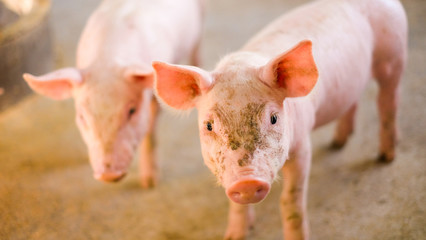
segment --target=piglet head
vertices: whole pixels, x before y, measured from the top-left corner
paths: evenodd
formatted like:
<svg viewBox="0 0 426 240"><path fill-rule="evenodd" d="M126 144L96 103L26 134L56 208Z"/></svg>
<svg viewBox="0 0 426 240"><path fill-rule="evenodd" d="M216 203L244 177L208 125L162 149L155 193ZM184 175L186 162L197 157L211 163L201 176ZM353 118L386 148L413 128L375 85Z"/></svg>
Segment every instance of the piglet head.
<svg viewBox="0 0 426 240"><path fill-rule="evenodd" d="M99 180L108 181L118 181L125 175L133 157L139 142L147 130L149 109L151 104L153 75L151 68L143 68L135 66L129 67L120 67L104 69L92 69L80 70L73 68L61 69L38 77L28 74L24 74L24 78L32 89L36 92L56 100L66 99L70 97L74 98L76 113L76 122L85 142L88 147L90 161L94 172L94 177Z"/></svg>
<svg viewBox="0 0 426 240"><path fill-rule="evenodd" d="M290 50L269 61L263 57L250 52L241 52L225 57L211 73L192 67L165 64L157 62L153 64L156 74L154 87L160 100L171 107L184 110L194 107L198 108L199 131L204 162L216 176L219 183L224 187L229 198L234 201L241 204L255 203L263 200L268 193L272 182L288 157L292 133L290 128L291 110L284 108L285 98L300 97L307 95L313 88L318 77L317 69L313 60L310 41L303 41Z"/></svg>

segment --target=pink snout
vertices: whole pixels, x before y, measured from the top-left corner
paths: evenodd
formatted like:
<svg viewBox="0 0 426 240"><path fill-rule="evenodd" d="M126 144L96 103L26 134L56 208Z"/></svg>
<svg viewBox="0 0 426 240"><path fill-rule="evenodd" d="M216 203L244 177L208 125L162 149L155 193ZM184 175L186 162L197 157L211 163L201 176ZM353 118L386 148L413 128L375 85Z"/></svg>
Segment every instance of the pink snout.
<svg viewBox="0 0 426 240"><path fill-rule="evenodd" d="M120 172L117 171L113 172L108 172L96 173L94 174L94 178L100 181L111 182L116 182L122 179L126 174L125 172Z"/></svg>
<svg viewBox="0 0 426 240"><path fill-rule="evenodd" d="M231 185L226 191L229 198L233 201L240 204L244 204L257 203L264 199L269 192L270 188L270 184L264 181L258 179L251 178L247 179L244 179L236 182Z"/></svg>

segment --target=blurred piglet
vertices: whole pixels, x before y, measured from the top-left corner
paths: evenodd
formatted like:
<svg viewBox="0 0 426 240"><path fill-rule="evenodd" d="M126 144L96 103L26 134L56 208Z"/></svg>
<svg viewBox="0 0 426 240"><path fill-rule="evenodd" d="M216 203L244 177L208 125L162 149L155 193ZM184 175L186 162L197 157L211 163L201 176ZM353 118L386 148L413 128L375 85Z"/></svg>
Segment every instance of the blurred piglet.
<svg viewBox="0 0 426 240"><path fill-rule="evenodd" d="M307 214L306 209L308 180L312 155L310 131L335 119L339 119L333 145L338 148L343 146L353 130L355 109L367 83L374 76L379 86L378 105L381 125L379 161L389 162L394 159L396 132L396 111L401 74L406 61L407 25L404 9L398 0L323 0L313 2L288 13L265 28L240 50L223 58L211 73L199 68L158 62L153 64L156 74L155 89L157 94L164 103L177 109L197 108L202 152L205 163L216 176L218 181L225 189L231 203L226 239L243 239L253 220L252 204L257 203L265 198L273 181L277 179L278 171L282 170L284 186L280 203L285 240L309 239Z"/></svg>
<svg viewBox="0 0 426 240"><path fill-rule="evenodd" d="M60 69L39 77L28 74L23 76L31 88L36 92L57 100L73 97L75 101L77 125L88 147L90 161L96 179L104 181L118 181L125 175L137 148L140 144L140 166L141 182L143 187L150 187L156 184L156 168L154 152L153 132L158 106L153 94L153 70L150 63L154 60L158 60L176 63L183 60L189 60L191 64L198 65L198 48L201 34L202 12L201 2L196 0L115 0L102 2L89 19L80 39L77 52L77 67Z"/></svg>

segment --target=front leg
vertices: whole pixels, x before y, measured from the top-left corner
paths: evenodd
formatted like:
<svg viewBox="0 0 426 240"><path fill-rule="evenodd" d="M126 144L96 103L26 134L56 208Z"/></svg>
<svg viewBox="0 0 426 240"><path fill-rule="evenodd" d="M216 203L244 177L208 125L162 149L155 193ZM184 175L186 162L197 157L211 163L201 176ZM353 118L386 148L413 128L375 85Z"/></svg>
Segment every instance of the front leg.
<svg viewBox="0 0 426 240"><path fill-rule="evenodd" d="M292 240L309 239L308 218L306 209L308 182L311 160L311 149L309 137L307 137L305 141L298 146L296 151L290 155L290 159L284 164L283 169L284 188L281 197L281 215L282 217L285 240Z"/></svg>
<svg viewBox="0 0 426 240"><path fill-rule="evenodd" d="M155 137L154 132L156 119L158 114L158 103L154 97L151 101L147 134L144 137L140 145L139 166L140 180L143 188L150 188L155 186L157 182L157 170L155 146Z"/></svg>
<svg viewBox="0 0 426 240"><path fill-rule="evenodd" d="M249 229L253 227L254 221L254 205L244 205L238 204L230 200L230 205L228 219L228 225L225 236L224 240L241 240L246 239L247 234Z"/></svg>

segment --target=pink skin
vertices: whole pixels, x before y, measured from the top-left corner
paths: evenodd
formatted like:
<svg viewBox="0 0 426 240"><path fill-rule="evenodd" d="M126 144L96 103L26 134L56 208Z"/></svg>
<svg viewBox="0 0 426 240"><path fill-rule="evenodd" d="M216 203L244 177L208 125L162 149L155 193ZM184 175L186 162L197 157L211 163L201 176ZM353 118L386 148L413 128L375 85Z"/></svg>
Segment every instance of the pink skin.
<svg viewBox="0 0 426 240"><path fill-rule="evenodd" d="M228 226L225 239L244 239L248 229L253 224L254 214L251 203L256 203L264 199L277 175L278 171L282 170L285 181L280 203L285 240L309 239L308 222L306 208L307 185L311 161L310 131L340 117L333 145L343 146L353 130L354 118L357 103L368 81L374 75L380 87L378 103L381 122L381 136L380 160L392 161L394 157L396 130L395 122L398 85L406 59L407 25L404 11L399 1L389 0L370 1L366 0L325 0L314 2L297 9L276 20L248 42L240 51L230 54L220 61L214 71L208 72L198 68L157 62L152 63L156 73L154 86L156 93L163 103L177 109L197 108L202 152L205 163L216 176L218 181L225 189L231 201Z"/></svg>
<svg viewBox="0 0 426 240"><path fill-rule="evenodd" d="M192 64L198 64L198 48L201 31L201 1L193 0L176 1L172 0L152 1L128 0L104 1L91 16L82 34L77 51L77 67L61 69L39 77L24 73L24 78L35 92L57 100L73 97L75 102L77 124L89 151L89 156L95 178L104 181L118 181L125 175L138 146L140 146L140 165L141 183L143 187L150 187L156 184L157 178L155 155L155 146L153 133L158 106L153 94L153 70L150 63L154 60L177 62L188 58Z"/></svg>

